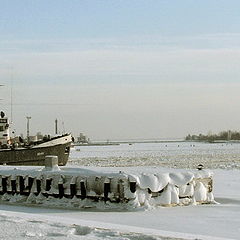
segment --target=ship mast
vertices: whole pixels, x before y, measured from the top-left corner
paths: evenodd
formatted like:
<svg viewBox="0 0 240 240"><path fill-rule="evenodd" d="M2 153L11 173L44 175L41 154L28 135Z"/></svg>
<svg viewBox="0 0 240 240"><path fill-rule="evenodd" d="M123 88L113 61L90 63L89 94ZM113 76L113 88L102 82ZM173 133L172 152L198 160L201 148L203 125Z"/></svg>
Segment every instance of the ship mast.
<svg viewBox="0 0 240 240"><path fill-rule="evenodd" d="M10 105L11 103L10 112L11 110L10 115L10 124L14 123L13 122L13 95L12 97L13 93L13 90L12 85L11 83L11 87L10 96L11 94L10 99Z"/></svg>
<svg viewBox="0 0 240 240"><path fill-rule="evenodd" d="M12 75L11 77L11 81L10 96L10 119L7 120L8 128L7 126L8 131L7 133L9 136L10 139L10 131L11 133L10 129L12 128L13 120L13 97L12 95L13 91L12 84L13 86L12 81ZM6 85L0 84L0 87L2 87ZM2 99L0 99L0 100L4 100ZM14 133L14 132L15 131L11 132Z"/></svg>
<svg viewBox="0 0 240 240"><path fill-rule="evenodd" d="M13 76L11 73L11 81L10 96L10 124L14 123L13 122ZM6 85L0 84L0 87L2 87ZM2 99L0 99L0 100L4 100Z"/></svg>
<svg viewBox="0 0 240 240"><path fill-rule="evenodd" d="M10 123L12 126L13 122L13 67L11 67L11 81L10 96Z"/></svg>
<svg viewBox="0 0 240 240"><path fill-rule="evenodd" d="M5 85L0 84L0 88L1 87ZM4 99L0 98L0 101Z"/></svg>

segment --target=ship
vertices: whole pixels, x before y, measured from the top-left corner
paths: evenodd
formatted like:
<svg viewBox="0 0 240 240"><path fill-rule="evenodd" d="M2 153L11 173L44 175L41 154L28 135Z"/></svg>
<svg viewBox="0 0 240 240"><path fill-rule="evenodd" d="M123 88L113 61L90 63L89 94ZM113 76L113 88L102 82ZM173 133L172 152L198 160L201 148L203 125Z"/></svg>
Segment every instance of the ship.
<svg viewBox="0 0 240 240"><path fill-rule="evenodd" d="M0 113L0 164L5 165L14 165L37 166L41 166L45 164L45 157L51 155L58 156L58 166L65 166L68 160L72 141L72 137L70 133L68 133L51 137L49 135L38 141L25 141L20 137L10 138L10 132L9 119L5 115L5 114L2 110Z"/></svg>

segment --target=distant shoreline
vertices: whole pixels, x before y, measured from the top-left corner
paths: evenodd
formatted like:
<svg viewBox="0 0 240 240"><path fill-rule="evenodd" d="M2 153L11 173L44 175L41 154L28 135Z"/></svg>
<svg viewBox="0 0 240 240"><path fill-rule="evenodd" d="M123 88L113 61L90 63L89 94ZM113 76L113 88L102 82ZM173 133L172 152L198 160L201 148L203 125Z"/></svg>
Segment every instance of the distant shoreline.
<svg viewBox="0 0 240 240"><path fill-rule="evenodd" d="M73 143L74 146L104 146L113 145L128 144L145 143L161 143L178 142L187 142L184 140L138 140L140 141L134 140L136 141L133 140L129 141L119 141L103 142L95 142L80 144L82 143Z"/></svg>
<svg viewBox="0 0 240 240"><path fill-rule="evenodd" d="M134 140L130 140L128 141L115 141L103 142L99 142L83 143L85 144L79 143L74 143L71 145L76 146L108 146L124 144L130 144L128 145L139 143L185 143L197 143L195 142L204 143L209 143L213 144L220 143L240 143L240 140L235 140L227 141L221 140L223 141L218 141L210 142L206 141L190 140L138 140L140 141Z"/></svg>
<svg viewBox="0 0 240 240"><path fill-rule="evenodd" d="M94 142L82 144L80 143L73 143L74 146L109 146L114 145L127 144L132 145L130 144L143 143L167 143L174 142L178 143L183 142L188 142L184 140L144 140L140 140L138 141L119 141L103 142Z"/></svg>

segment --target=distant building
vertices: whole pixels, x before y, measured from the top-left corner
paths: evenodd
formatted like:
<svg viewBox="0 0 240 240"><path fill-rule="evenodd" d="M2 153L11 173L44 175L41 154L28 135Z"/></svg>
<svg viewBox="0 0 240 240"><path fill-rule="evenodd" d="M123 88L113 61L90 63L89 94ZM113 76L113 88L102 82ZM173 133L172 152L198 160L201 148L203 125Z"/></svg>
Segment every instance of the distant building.
<svg viewBox="0 0 240 240"><path fill-rule="evenodd" d="M77 142L82 144L86 144L89 143L89 138L87 138L87 136L82 133L81 132L78 138L77 136Z"/></svg>
<svg viewBox="0 0 240 240"><path fill-rule="evenodd" d="M47 137L48 139L48 136L46 134L45 136L40 132L37 132L36 135L33 135L29 136L29 140L30 142L34 142L43 140L44 137L46 138L46 135ZM25 142L27 142L27 137L24 137L24 136L21 132L20 136L16 137L19 138L19 137Z"/></svg>
<svg viewBox="0 0 240 240"><path fill-rule="evenodd" d="M43 138L43 136L41 132L37 132L37 140L42 140Z"/></svg>
<svg viewBox="0 0 240 240"><path fill-rule="evenodd" d="M34 142L38 141L37 135L33 136L29 136L29 140L30 142Z"/></svg>

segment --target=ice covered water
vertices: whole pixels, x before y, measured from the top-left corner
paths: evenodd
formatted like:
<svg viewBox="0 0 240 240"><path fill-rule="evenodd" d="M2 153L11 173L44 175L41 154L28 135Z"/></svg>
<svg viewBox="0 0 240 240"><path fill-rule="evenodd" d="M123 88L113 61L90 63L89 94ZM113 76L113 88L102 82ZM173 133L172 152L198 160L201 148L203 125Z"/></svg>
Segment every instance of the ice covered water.
<svg viewBox="0 0 240 240"><path fill-rule="evenodd" d="M179 233L195 234L189 239L216 239L211 236L223 238L239 239L239 235L239 170L214 169L214 188L216 199L220 204L218 205L203 205L198 207L192 206L181 208L163 208L140 212L135 213L131 212L93 212L89 211L85 212L78 212L62 210L59 213L55 210L48 209L41 213L37 207L32 209L33 214L28 213L25 217L15 211L12 205L7 207L1 205L2 209L6 208L11 210L5 211L6 216L1 214L0 218L1 226L0 238L8 240L13 239L54 239L146 239L176 239L186 239ZM205 159L205 162L201 161L206 168L209 166L213 168L239 168L240 144L215 144L195 143L194 146L190 143L163 143L159 144L137 144L129 145L125 144L117 146L80 147L80 151L76 151L77 147L71 151L71 157L69 165L73 164L89 166L118 166L122 165L128 167L121 167L120 170L125 171L129 170L133 173L137 172L139 168L145 170L149 168L154 172L158 171L163 166L170 166L182 168L189 167L195 167L201 160ZM119 232L114 230L112 223L123 225L124 230ZM157 237L146 235L148 229L158 231ZM136 225L142 229L134 232L144 232L144 234L134 234L132 230ZM29 220L35 213L37 221ZM49 219L49 221L41 220L40 215L45 215L45 219ZM94 220L94 224L87 225L89 220ZM57 224L63 215L62 225ZM126 233L125 230L130 229L131 234ZM83 167L83 169L87 169L91 167ZM205 236L204 238L200 237L201 234ZM137 168L136 165L143 165ZM107 167L105 170L113 168ZM202 187L200 183L199 190ZM104 228L98 228L104 225ZM201 198L201 194L197 196ZM162 230L166 230L163 234Z"/></svg>
<svg viewBox="0 0 240 240"><path fill-rule="evenodd" d="M29 219L25 219L17 217L13 217L0 214L1 231L0 232L0 239L10 240L11 239L17 239L21 240L30 239L54 239L63 240L67 239L72 240L78 239L87 240L107 240L105 239L114 240L171 240L180 239L178 238L173 238L165 237L153 236L137 233L120 232L115 230L97 228L72 224L72 225L46 221L37 221Z"/></svg>
<svg viewBox="0 0 240 240"><path fill-rule="evenodd" d="M240 168L240 143L216 143L212 144L208 143L190 142L166 142L162 143L136 143L131 145L127 144L114 145L110 146L77 146L71 150L69 164L85 166L166 166L176 168L196 168L199 163L203 164L205 168Z"/></svg>

